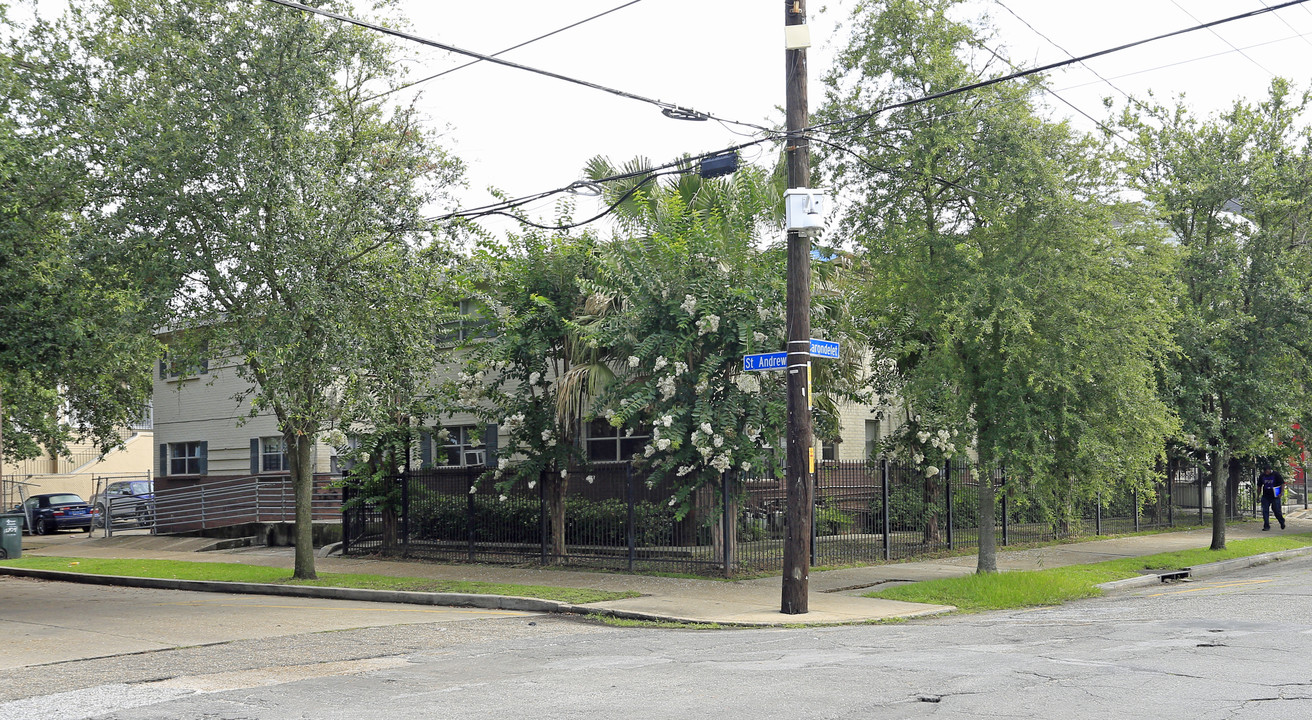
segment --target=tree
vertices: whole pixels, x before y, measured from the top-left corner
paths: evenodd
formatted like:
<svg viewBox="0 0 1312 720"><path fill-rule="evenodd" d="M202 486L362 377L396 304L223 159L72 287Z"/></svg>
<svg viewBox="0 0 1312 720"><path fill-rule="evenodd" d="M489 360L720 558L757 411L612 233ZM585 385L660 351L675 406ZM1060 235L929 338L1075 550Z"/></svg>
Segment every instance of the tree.
<svg viewBox="0 0 1312 720"><path fill-rule="evenodd" d="M103 452L121 443L121 430L142 417L151 393L149 371L158 350L150 332L154 318L148 288L134 277L118 246L96 235L83 218L89 204L85 156L69 148L77 142L64 119L78 99L65 90L62 72L68 57L68 49L39 42L48 27L40 22L32 33L8 24L0 5L0 26L5 29L4 49L0 57L0 173L0 460L20 460L36 456L41 450L64 455L71 441L91 442Z"/></svg>
<svg viewBox="0 0 1312 720"><path fill-rule="evenodd" d="M853 199L841 227L865 252L872 273L866 300L874 358L895 364L901 398L927 439L958 434L977 460L980 534L979 572L996 572L993 470L1005 469L1006 493L1022 493L1057 482L1148 483L1163 437L1174 425L1157 393L1156 372L1168 343L1160 272L1170 253L1135 208L1116 203L1098 144L1036 114L1033 83L1003 83L906 107L831 131L824 167L841 195ZM829 90L821 119L838 119L902 100L971 84L989 75L989 65L975 66L977 57L997 58L976 27L951 19L958 0L889 0L861 6L853 16L853 36L826 79ZM1147 291L1123 296L1126 285Z"/></svg>
<svg viewBox="0 0 1312 720"><path fill-rule="evenodd" d="M1133 186L1143 191L1179 246L1182 257L1178 271L1180 290L1173 298L1180 312L1174 330L1180 350L1171 365L1171 398L1192 446L1209 454L1212 483L1212 549L1225 548L1226 494L1232 456L1261 457L1275 455L1275 445L1307 406L1306 379L1312 354L1308 331L1310 318L1307 234L1312 198L1306 181L1312 162L1308 152L1309 130L1296 124L1309 99L1292 96L1287 81L1273 80L1267 100L1255 105L1239 102L1223 114L1200 120L1181 102L1170 109L1159 105L1123 115L1123 125L1137 134L1127 167Z"/></svg>
<svg viewBox="0 0 1312 720"><path fill-rule="evenodd" d="M312 446L352 399L391 402L406 383L383 371L404 368L411 379L424 373L379 352L437 358L429 349L436 333L434 303L447 300L414 290L415 279L433 271L435 259L412 239L422 228L421 209L459 176L461 166L438 148L410 108L386 109L365 99L397 78L391 48L370 32L264 3L201 2L183 5L155 0L122 0L74 13L72 26L94 76L95 183L101 188L99 230L149 254L154 270L176 278L170 303L173 350L180 359L204 353L236 359L236 374L250 381L251 413L272 412L285 441L296 494L296 578L314 577L311 525Z"/></svg>
<svg viewBox="0 0 1312 720"><path fill-rule="evenodd" d="M605 350L586 338L580 325L591 311L591 299L581 283L596 277L598 242L592 234L571 235L530 229L501 241L488 240L478 247L467 265L468 294L485 314L486 330L469 338L468 360L456 387L467 408L504 430L508 440L492 478L504 502L510 489L520 483L532 489L541 481L548 504L552 556L565 557L565 507L569 468L582 460L581 446L584 424L592 415L594 402L613 377ZM513 464L509 456L520 455Z"/></svg>

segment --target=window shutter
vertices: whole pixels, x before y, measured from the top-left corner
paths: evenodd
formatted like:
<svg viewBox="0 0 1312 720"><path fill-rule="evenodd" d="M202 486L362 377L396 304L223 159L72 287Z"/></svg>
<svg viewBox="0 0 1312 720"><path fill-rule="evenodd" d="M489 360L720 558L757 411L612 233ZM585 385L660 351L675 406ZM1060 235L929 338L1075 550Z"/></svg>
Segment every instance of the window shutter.
<svg viewBox="0 0 1312 720"><path fill-rule="evenodd" d="M200 374L207 374L209 370L209 358L204 358L201 362L200 370Z"/></svg>
<svg viewBox="0 0 1312 720"><path fill-rule="evenodd" d="M492 423L486 425L483 440L486 449L485 454L485 463L486 467L492 468L497 466L498 442L498 424Z"/></svg>
<svg viewBox="0 0 1312 720"><path fill-rule="evenodd" d="M161 356L159 363L159 373L160 379L167 379L167 375L166 358Z"/></svg>
<svg viewBox="0 0 1312 720"><path fill-rule="evenodd" d="M259 474L261 470L260 461L260 438L251 438L250 443L250 474L255 475Z"/></svg>
<svg viewBox="0 0 1312 720"><path fill-rule="evenodd" d="M160 443L159 448L159 469L158 476L165 476L169 475L168 456L168 446L164 443Z"/></svg>
<svg viewBox="0 0 1312 720"><path fill-rule="evenodd" d="M426 430L421 430L420 435L420 460L421 468L432 466L433 462L433 437L432 433Z"/></svg>
<svg viewBox="0 0 1312 720"><path fill-rule="evenodd" d="M199 444L199 475L207 475L207 465L208 441L201 441Z"/></svg>

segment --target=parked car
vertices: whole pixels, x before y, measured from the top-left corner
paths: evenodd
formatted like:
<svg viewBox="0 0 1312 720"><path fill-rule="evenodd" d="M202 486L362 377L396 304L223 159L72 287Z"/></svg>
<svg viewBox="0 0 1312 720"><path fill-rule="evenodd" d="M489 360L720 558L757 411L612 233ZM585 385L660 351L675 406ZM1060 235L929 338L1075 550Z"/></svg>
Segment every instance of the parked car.
<svg viewBox="0 0 1312 720"><path fill-rule="evenodd" d="M122 522L134 522L140 525L151 525L154 520L154 503L153 482L149 480L127 480L108 483L103 494L93 494L90 503L93 507L96 527L103 527L107 509L112 513L112 520L115 524Z"/></svg>
<svg viewBox="0 0 1312 720"><path fill-rule="evenodd" d="M71 493L49 493L30 496L12 510L24 515L23 525L25 530L37 535L43 535L61 530L78 529L91 530L92 514L90 505L78 495Z"/></svg>

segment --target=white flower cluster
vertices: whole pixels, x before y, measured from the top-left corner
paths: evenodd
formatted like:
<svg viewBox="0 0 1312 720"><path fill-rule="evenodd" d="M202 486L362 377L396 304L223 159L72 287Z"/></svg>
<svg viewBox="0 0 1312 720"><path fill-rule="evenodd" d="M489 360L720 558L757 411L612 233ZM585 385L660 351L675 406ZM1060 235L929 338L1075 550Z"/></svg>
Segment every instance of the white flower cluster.
<svg viewBox="0 0 1312 720"><path fill-rule="evenodd" d="M628 366L631 368L635 368L639 365L640 359L636 356L629 356L627 360L628 360Z"/></svg>
<svg viewBox="0 0 1312 720"><path fill-rule="evenodd" d="M726 472L731 465L731 461L727 455L719 455L712 459L709 463L712 467L721 472Z"/></svg>
<svg viewBox="0 0 1312 720"><path fill-rule="evenodd" d="M769 338L763 333L759 331L754 331L753 336L754 339L758 344L763 342Z"/></svg>
<svg viewBox="0 0 1312 720"><path fill-rule="evenodd" d="M525 421L525 417L524 413L520 412L505 418L504 425L507 432L513 432L521 427Z"/></svg>
<svg viewBox="0 0 1312 720"><path fill-rule="evenodd" d="M537 386L541 376L540 372L535 371L528 377L528 382L530 386Z"/></svg>
<svg viewBox="0 0 1312 720"><path fill-rule="evenodd" d="M541 434L541 438L547 448L550 448L555 446L557 442L551 428L545 428Z"/></svg>
<svg viewBox="0 0 1312 720"><path fill-rule="evenodd" d="M718 331L720 316L713 314L709 314L698 320L697 324L699 336Z"/></svg>
<svg viewBox="0 0 1312 720"><path fill-rule="evenodd" d="M674 419L672 415L666 414L659 418L655 421L655 425L662 426L667 428L671 427Z"/></svg>
<svg viewBox="0 0 1312 720"><path fill-rule="evenodd" d="M761 385L759 380L756 375L748 373L741 373L733 379L735 384L743 393L754 394L759 393L761 389Z"/></svg>
<svg viewBox="0 0 1312 720"><path fill-rule="evenodd" d="M680 361L676 361L674 365L674 372L675 376L682 375L688 371L688 365L685 363Z"/></svg>
<svg viewBox="0 0 1312 720"><path fill-rule="evenodd" d="M694 314L697 304L696 298L691 295L685 295L684 302L679 306L690 315Z"/></svg>
<svg viewBox="0 0 1312 720"><path fill-rule="evenodd" d="M675 376L669 375L661 378L657 381L657 387L661 394L661 399L666 400L671 399L675 394Z"/></svg>
<svg viewBox="0 0 1312 720"><path fill-rule="evenodd" d="M668 363L668 360L663 356L659 356L654 363L653 369L658 371L665 367Z"/></svg>

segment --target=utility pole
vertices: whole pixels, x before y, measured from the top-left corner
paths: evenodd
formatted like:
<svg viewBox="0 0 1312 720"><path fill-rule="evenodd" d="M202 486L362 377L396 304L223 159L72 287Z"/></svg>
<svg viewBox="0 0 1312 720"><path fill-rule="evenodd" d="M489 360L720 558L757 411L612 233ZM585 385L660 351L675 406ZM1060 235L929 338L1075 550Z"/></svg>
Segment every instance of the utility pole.
<svg viewBox="0 0 1312 720"><path fill-rule="evenodd" d="M784 547L781 614L804 614L808 612L812 505L812 427L810 409L810 283L811 237L795 229L788 229L786 312L787 336L787 489L786 536ZM789 188L808 188L810 181L809 141L801 131L808 125L806 50L804 42L794 42L791 35L786 45L786 101L787 129L786 152ZM785 26L806 26L805 0L785 0Z"/></svg>

